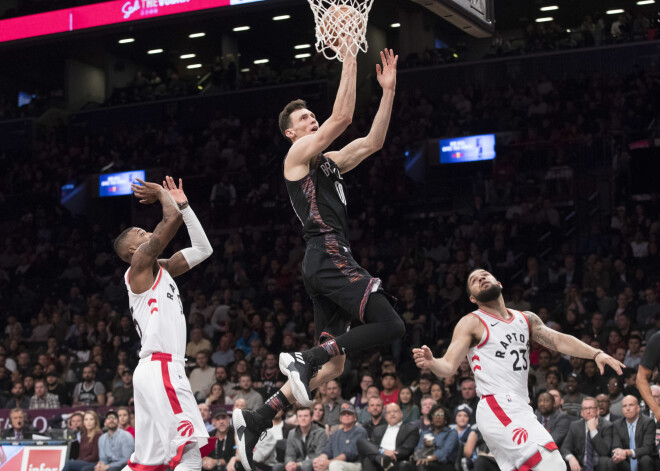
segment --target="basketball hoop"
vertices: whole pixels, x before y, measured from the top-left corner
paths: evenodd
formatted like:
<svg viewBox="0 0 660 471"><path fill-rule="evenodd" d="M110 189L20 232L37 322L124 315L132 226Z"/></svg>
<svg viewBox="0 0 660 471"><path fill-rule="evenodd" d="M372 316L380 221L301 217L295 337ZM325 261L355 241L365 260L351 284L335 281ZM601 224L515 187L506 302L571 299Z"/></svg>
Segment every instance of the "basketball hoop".
<svg viewBox="0 0 660 471"><path fill-rule="evenodd" d="M329 60L336 59L342 62L347 53L356 56L359 51L366 52L368 48L366 37L366 29L369 12L372 6L373 0L367 0L363 2L358 0L308 0L313 13L316 26L315 30L316 38L316 50L321 53Z"/></svg>

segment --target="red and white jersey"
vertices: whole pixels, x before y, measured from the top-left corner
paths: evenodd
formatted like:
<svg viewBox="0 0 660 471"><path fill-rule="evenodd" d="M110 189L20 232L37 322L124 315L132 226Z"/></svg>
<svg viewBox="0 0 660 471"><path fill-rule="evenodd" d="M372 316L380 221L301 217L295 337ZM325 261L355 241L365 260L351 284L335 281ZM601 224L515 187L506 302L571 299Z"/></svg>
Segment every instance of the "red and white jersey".
<svg viewBox="0 0 660 471"><path fill-rule="evenodd" d="M513 393L529 400L527 384L529 368L530 333L528 320L522 312L507 309L511 316L507 321L480 309L468 314L477 316L484 326L484 333L480 342L476 347L470 348L467 357L471 368L474 373L477 392L479 396L498 394L509 394Z"/></svg>
<svg viewBox="0 0 660 471"><path fill-rule="evenodd" d="M141 348L139 357L144 358L153 353L171 353L176 359L185 357L186 341L186 323L177 285L171 275L161 266L152 288L138 295L132 292L129 283L130 269L126 271L124 278L128 292L129 305L135 327L141 339Z"/></svg>

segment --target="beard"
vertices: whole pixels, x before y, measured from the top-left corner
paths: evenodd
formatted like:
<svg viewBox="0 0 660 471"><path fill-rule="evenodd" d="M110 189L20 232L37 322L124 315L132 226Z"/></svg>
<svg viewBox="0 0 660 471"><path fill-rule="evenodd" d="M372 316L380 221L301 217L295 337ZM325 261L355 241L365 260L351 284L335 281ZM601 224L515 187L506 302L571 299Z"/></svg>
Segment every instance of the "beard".
<svg viewBox="0 0 660 471"><path fill-rule="evenodd" d="M484 290L475 295L474 296L477 301L481 303L487 303L493 301L499 297L502 292L502 287L498 284L492 284L490 288Z"/></svg>

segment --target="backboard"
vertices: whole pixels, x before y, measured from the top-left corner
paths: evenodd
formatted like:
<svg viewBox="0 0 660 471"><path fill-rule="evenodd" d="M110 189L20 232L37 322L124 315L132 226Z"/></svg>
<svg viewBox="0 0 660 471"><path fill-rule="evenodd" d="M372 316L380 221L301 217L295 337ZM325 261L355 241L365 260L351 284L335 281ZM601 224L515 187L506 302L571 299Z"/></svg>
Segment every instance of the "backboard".
<svg viewBox="0 0 660 471"><path fill-rule="evenodd" d="M427 8L469 34L476 37L488 37L493 35L495 21L494 12L494 0L412 0Z"/></svg>

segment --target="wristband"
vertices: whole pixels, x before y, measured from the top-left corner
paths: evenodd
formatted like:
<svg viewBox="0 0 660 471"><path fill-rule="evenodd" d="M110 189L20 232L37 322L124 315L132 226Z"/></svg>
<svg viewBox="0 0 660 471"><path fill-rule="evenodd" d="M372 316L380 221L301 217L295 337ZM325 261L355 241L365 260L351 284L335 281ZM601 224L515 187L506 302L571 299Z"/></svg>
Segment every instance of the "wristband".
<svg viewBox="0 0 660 471"><path fill-rule="evenodd" d="M592 360L596 361L595 360L596 358L599 354L604 353L602 350L600 350L593 356Z"/></svg>
<svg viewBox="0 0 660 471"><path fill-rule="evenodd" d="M188 201L186 201L182 203L177 203L179 210L182 210L188 207L189 205Z"/></svg>

